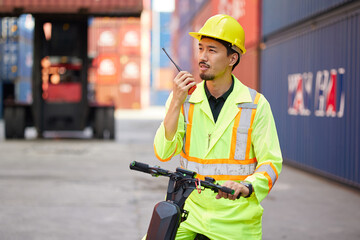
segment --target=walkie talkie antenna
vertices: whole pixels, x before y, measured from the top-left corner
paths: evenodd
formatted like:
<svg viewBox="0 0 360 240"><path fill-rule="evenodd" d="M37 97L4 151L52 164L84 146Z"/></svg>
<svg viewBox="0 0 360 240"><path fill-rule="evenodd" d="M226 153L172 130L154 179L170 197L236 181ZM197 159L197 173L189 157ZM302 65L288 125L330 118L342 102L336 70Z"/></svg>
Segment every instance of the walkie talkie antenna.
<svg viewBox="0 0 360 240"><path fill-rule="evenodd" d="M180 73L181 70L182 71L180 67L175 63L163 47L162 49L165 53L167 56L171 61Z"/></svg>
<svg viewBox="0 0 360 240"><path fill-rule="evenodd" d="M182 71L180 67L175 63L163 47L162 49L170 60L172 62L179 72ZM192 86L188 91L188 94L191 95L194 91L196 89L196 85Z"/></svg>

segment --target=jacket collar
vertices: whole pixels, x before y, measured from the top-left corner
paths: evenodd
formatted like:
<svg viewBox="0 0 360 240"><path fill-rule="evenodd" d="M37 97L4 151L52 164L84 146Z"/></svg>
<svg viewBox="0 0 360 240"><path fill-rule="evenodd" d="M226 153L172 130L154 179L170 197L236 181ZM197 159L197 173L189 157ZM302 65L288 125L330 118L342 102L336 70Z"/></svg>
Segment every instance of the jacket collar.
<svg viewBox="0 0 360 240"><path fill-rule="evenodd" d="M236 104L241 103L248 102L252 102L252 100L248 87L243 84L233 75L232 74L234 81L234 88L232 92L229 97L230 98L234 98L234 101ZM205 81L203 81L199 83L198 82L197 87L189 99L189 102L194 103L198 103L203 101L207 99L207 97L204 88Z"/></svg>

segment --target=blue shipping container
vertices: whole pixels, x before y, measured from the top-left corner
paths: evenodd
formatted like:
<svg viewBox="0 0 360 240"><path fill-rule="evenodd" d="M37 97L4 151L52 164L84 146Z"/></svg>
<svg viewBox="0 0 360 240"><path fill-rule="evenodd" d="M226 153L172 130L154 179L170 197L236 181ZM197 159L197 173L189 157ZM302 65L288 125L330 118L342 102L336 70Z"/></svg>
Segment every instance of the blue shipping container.
<svg viewBox="0 0 360 240"><path fill-rule="evenodd" d="M19 53L18 62L18 76L21 78L31 78L32 74L33 58L33 45L32 41L29 41L25 39L20 39L19 43L18 44L19 50L18 55Z"/></svg>
<svg viewBox="0 0 360 240"><path fill-rule="evenodd" d="M1 78L0 80L0 119L4 118L3 117L2 114L3 116L3 84Z"/></svg>
<svg viewBox="0 0 360 240"><path fill-rule="evenodd" d="M33 39L34 27L34 19L31 14L24 14L20 16L18 20L19 36L28 40L32 40Z"/></svg>
<svg viewBox="0 0 360 240"><path fill-rule="evenodd" d="M354 0L263 0L262 5L262 32L263 36L266 36L277 31L281 29L297 23L309 18L328 11L348 2L352 2Z"/></svg>
<svg viewBox="0 0 360 240"><path fill-rule="evenodd" d="M23 79L15 82L15 96L16 102L23 103L32 103L32 88L31 79Z"/></svg>
<svg viewBox="0 0 360 240"><path fill-rule="evenodd" d="M192 30L191 25L186 27L185 26L184 31L183 30L179 36L179 44L176 50L177 52L178 59L178 63L177 63L182 70L192 72L192 68L195 66L192 66L193 46L193 41L192 37L188 34Z"/></svg>
<svg viewBox="0 0 360 240"><path fill-rule="evenodd" d="M16 78L18 73L18 43L16 40L8 39L4 42L1 42L0 45L0 78L4 80L12 80Z"/></svg>
<svg viewBox="0 0 360 240"><path fill-rule="evenodd" d="M18 25L18 18L14 17L5 17L1 19L1 38L10 38L17 37L19 32Z"/></svg>
<svg viewBox="0 0 360 240"><path fill-rule="evenodd" d="M166 13L168 12L164 13L159 13L160 19L160 46L164 48L168 51L170 51L171 47L171 32L170 25L172 13ZM160 60L159 67L163 68L168 67L169 67L171 63L167 56L161 51L159 56Z"/></svg>
<svg viewBox="0 0 360 240"><path fill-rule="evenodd" d="M205 0L177 0L176 3L176 10L178 13L178 18L179 29L182 29L188 25L191 24L193 19L203 6L203 5L209 1Z"/></svg>
<svg viewBox="0 0 360 240"><path fill-rule="evenodd" d="M360 67L360 2L346 9L329 14L328 18L317 19L317 25L305 24L273 37L266 42L261 54L261 90L271 104L277 127L284 160L354 186L360 187Z"/></svg>

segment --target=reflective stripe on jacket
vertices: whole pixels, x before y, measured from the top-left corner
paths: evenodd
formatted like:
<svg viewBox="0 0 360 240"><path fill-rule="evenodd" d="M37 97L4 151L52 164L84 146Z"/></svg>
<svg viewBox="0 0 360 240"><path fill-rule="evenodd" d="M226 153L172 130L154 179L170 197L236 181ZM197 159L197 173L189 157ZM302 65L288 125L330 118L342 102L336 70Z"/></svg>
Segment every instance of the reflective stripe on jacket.
<svg viewBox="0 0 360 240"><path fill-rule="evenodd" d="M260 96L261 95L249 87L252 103L238 103L239 112L236 115L232 131L230 150L230 154L228 159L200 159L189 156L189 150L192 129L196 133L196 131L191 128L193 117L194 103L190 103L188 97L182 107L182 111L185 121L185 134L183 140L183 148L181 153L180 162L182 168L191 169L197 172L199 178L204 179L205 176L210 176L217 180L243 180L248 176L254 173L257 163L256 158L249 159L249 155L251 143L251 134L252 124L255 116L257 105ZM208 146L211 140L211 133L208 136Z"/></svg>

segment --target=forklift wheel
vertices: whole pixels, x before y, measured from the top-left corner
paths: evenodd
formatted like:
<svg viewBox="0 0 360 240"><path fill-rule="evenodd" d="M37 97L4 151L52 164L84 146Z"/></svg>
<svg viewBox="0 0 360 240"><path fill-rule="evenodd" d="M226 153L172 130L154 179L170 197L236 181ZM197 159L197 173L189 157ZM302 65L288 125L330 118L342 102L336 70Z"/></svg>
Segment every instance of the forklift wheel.
<svg viewBox="0 0 360 240"><path fill-rule="evenodd" d="M17 107L16 109L15 107L15 117L13 121L14 121L15 128L14 129L15 137L20 139L24 139L25 135L25 109L21 107Z"/></svg>
<svg viewBox="0 0 360 240"><path fill-rule="evenodd" d="M106 111L106 119L107 121L106 128L109 132L109 139L112 139L112 141L115 137L115 124L114 109L112 108L107 108Z"/></svg>
<svg viewBox="0 0 360 240"><path fill-rule="evenodd" d="M8 107L7 106L4 110L5 129L5 137L6 139L10 139L13 138L15 126L14 126L15 124L13 120L13 116L14 108Z"/></svg>
<svg viewBox="0 0 360 240"><path fill-rule="evenodd" d="M104 127L105 121L105 113L103 108L97 108L95 111L95 120L94 133L94 137L99 139L103 139L104 137L104 133L105 125Z"/></svg>
<svg viewBox="0 0 360 240"><path fill-rule="evenodd" d="M20 107L8 107L4 110L5 126L5 137L6 139L17 138L23 139L25 135L24 136L25 130L25 109Z"/></svg>

